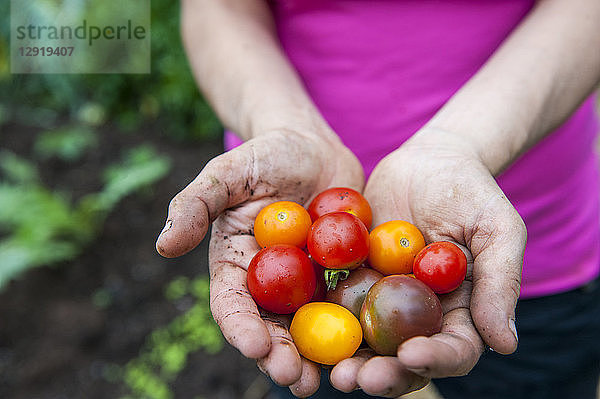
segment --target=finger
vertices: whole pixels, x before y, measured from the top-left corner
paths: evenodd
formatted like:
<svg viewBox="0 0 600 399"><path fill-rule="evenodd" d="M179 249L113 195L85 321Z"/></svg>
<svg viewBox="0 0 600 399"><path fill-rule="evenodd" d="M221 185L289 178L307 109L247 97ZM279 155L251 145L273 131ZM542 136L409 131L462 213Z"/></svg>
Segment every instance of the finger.
<svg viewBox="0 0 600 399"><path fill-rule="evenodd" d="M357 380L360 387L364 392L370 395L393 398L423 387L428 383L427 379L411 372L404 367L396 357L382 356L378 356L372 358L365 363L358 373Z"/></svg>
<svg viewBox="0 0 600 399"><path fill-rule="evenodd" d="M300 378L297 382L290 386L290 390L295 397L304 398L311 396L318 390L320 383L320 377L321 369L319 365L305 358L302 358L302 372Z"/></svg>
<svg viewBox="0 0 600 399"><path fill-rule="evenodd" d="M249 293L247 287L247 274L244 269L231 263L230 262L211 262L210 269L211 276L210 283L210 306L213 317L221 329L226 340L235 347L245 356L251 358L262 358L268 355L271 348L271 337L267 328L259 313L256 305Z"/></svg>
<svg viewBox="0 0 600 399"><path fill-rule="evenodd" d="M521 273L526 237L526 228L521 218L503 195L497 197L494 201L473 225L476 226L470 235L469 246L474 257L473 280L473 291L471 299L471 311L474 322L481 336L488 345L498 352L504 354L512 353L516 350L518 339L515 323L515 308L520 292Z"/></svg>
<svg viewBox="0 0 600 399"><path fill-rule="evenodd" d="M370 349L360 349L353 357L340 361L332 370L330 376L330 380L333 387L343 392L348 393L357 389L358 387L357 378L359 370L366 362L369 359L376 354Z"/></svg>
<svg viewBox="0 0 600 399"><path fill-rule="evenodd" d="M294 344L283 317L278 317L274 315L269 315L263 317L271 338L271 349L266 357L262 358L257 361L258 367L278 385L288 386L299 380L303 369L300 356Z"/></svg>
<svg viewBox="0 0 600 399"><path fill-rule="evenodd" d="M398 349L398 359L407 369L418 375L429 378L438 378L465 375L474 367L484 349L484 345L472 322L468 308L457 308L445 314L441 333L428 337L414 337L404 342Z"/></svg>
<svg viewBox="0 0 600 399"><path fill-rule="evenodd" d="M251 195L250 190L255 184L253 172L252 156L253 152L250 147L241 146L236 149L221 155L211 160L194 180L171 200L169 207L167 221L163 230L157 240L156 247L158 252L165 257L174 257L182 255L197 246L205 235L211 222L225 209L243 202Z"/></svg>

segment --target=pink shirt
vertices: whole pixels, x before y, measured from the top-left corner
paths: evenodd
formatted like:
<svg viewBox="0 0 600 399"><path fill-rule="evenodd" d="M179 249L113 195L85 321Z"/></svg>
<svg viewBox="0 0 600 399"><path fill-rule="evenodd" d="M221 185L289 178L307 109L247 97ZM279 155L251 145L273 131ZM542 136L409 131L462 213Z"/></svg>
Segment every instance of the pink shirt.
<svg viewBox="0 0 600 399"><path fill-rule="evenodd" d="M529 11L535 2L531 0L279 0L271 3L283 48L303 80L310 95L328 122L361 161L368 176L380 159L395 149L427 122L444 103L471 77ZM593 151L598 125L593 100L589 98L564 125L523 156L496 180L526 222L528 233L521 297L534 297L563 291L582 285L599 274L600 243L597 159ZM228 147L233 145L232 136L227 136Z"/></svg>

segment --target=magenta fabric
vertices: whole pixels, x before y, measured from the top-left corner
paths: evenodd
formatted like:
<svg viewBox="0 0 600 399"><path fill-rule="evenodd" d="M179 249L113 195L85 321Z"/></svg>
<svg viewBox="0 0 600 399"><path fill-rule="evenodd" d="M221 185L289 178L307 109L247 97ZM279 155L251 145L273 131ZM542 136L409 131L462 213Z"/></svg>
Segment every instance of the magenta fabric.
<svg viewBox="0 0 600 399"><path fill-rule="evenodd" d="M427 122L436 112L479 68L531 9L534 0L411 0L281 0L271 2L280 39L286 53L303 80L310 95L328 122L362 163L368 176L380 159L395 149ZM600 267L600 229L598 173L594 145L599 126L593 99L589 98L564 125L523 156L496 180L525 221L529 233L525 256L521 297L532 297L565 291L584 284L598 275ZM228 133L225 144L229 149L239 143L239 139Z"/></svg>

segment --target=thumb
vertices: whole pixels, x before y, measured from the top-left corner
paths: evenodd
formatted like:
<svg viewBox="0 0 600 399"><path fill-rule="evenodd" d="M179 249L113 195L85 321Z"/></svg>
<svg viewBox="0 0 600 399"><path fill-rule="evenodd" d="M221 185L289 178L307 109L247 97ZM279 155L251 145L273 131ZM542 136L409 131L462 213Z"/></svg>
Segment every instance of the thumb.
<svg viewBox="0 0 600 399"><path fill-rule="evenodd" d="M474 258L473 277L473 290L471 300L471 311L474 322L483 340L491 347L498 352L504 354L512 353L516 350L518 339L515 323L515 308L520 292L521 271L526 240L526 229L522 220L516 211L502 194L497 197L497 206L491 206L486 214L482 216L471 233L471 241L469 246Z"/></svg>
<svg viewBox="0 0 600 399"><path fill-rule="evenodd" d="M167 220L165 225L156 242L156 249L163 256L171 258L185 254L197 246L205 236L212 221L227 208L240 204L249 198L252 194L253 149L251 143L246 143L237 148L212 159L207 164L195 179L172 199L169 205Z"/></svg>

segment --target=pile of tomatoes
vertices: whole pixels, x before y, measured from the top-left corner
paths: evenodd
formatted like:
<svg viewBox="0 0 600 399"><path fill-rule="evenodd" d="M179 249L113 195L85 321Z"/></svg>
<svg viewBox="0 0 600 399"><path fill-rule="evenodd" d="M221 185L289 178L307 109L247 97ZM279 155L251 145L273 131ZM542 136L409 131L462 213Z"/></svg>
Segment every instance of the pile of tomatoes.
<svg viewBox="0 0 600 399"><path fill-rule="evenodd" d="M399 345L407 339L419 335L429 336L441 331L442 309L437 294L449 293L459 287L465 277L467 262L463 251L451 242L435 242L426 246L422 233L409 222L397 220L386 222L376 227L369 233L372 221L372 212L367 200L357 191L347 188L331 188L319 194L310 204L307 210L295 202L281 201L270 204L260 211L254 222L254 235L262 249L253 257L248 269L248 289L258 305L269 311L280 314L294 314L290 332L298 350L304 357L322 364L332 365L353 355L363 340L380 355L395 355Z"/></svg>

